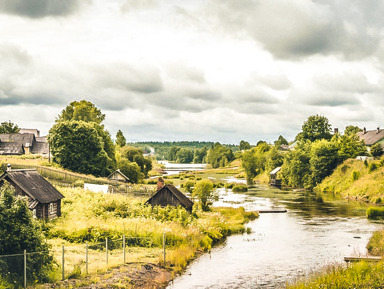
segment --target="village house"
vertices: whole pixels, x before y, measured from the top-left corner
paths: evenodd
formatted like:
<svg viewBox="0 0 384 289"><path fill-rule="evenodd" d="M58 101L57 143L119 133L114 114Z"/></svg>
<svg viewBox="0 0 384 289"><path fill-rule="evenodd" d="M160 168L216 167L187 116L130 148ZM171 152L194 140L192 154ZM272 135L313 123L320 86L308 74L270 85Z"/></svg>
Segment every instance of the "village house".
<svg viewBox="0 0 384 289"><path fill-rule="evenodd" d="M367 131L365 127L363 127L365 128L361 131L357 133L360 139L364 140L365 144L368 148L378 143L381 144L382 148L384 145L384 129L380 129L379 127L375 130L373 130Z"/></svg>
<svg viewBox="0 0 384 289"><path fill-rule="evenodd" d="M153 206L159 205L160 206L165 207L169 205L172 206L181 206L187 210L187 211L192 212L193 202L180 191L172 185L165 185L164 180L160 177L157 184L157 191L150 199L146 201L146 204L150 204Z"/></svg>
<svg viewBox="0 0 384 289"><path fill-rule="evenodd" d="M108 179L115 181L125 182L129 182L129 178L120 171L120 169L117 169L117 170L113 172L113 173L108 176Z"/></svg>
<svg viewBox="0 0 384 289"><path fill-rule="evenodd" d="M18 195L27 197L29 209L33 212L34 217L41 219L53 219L61 216L61 200L65 197L57 190L43 177L35 170L28 169L12 170L9 166L6 172L0 176L0 186L3 186L4 182L6 181L15 188L16 195Z"/></svg>
<svg viewBox="0 0 384 289"><path fill-rule="evenodd" d="M49 145L46 137L38 137L39 133L36 129L37 132L4 134L0 134L0 155L12 155L35 154L44 155L49 156Z"/></svg>

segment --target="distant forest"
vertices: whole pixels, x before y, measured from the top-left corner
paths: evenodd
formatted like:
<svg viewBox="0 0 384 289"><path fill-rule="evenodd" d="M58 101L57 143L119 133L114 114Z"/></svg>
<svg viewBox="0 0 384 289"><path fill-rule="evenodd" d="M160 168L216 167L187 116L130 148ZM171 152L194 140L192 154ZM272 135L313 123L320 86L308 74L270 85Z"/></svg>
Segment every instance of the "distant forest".
<svg viewBox="0 0 384 289"><path fill-rule="evenodd" d="M183 149L184 152L190 151L190 155L192 155L192 160L186 162L193 162L193 158L196 156L196 152L200 150L208 150L214 147L215 143L214 142L194 141L167 141L163 142L153 141L148 142L143 142L127 143L127 145L141 148L145 154L151 153L151 148L155 149L154 155L156 160L160 160L177 161L177 158L175 158L175 151ZM230 149L234 152L239 151L239 145L227 144L221 145Z"/></svg>

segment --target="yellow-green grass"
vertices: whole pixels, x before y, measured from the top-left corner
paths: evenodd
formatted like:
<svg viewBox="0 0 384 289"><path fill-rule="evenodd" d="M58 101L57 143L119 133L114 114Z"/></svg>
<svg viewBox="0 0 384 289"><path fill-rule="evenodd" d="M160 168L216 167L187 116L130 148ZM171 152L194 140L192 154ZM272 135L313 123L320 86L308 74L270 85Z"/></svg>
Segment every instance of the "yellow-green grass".
<svg viewBox="0 0 384 289"><path fill-rule="evenodd" d="M376 204L381 204L384 200L384 167L382 167L383 161L381 160L369 161L365 164L363 161L350 159L337 167L333 173L333 174L323 180L314 190L318 192L329 192L341 195L344 198L363 201ZM377 167L373 172L370 168L374 163Z"/></svg>
<svg viewBox="0 0 384 289"><path fill-rule="evenodd" d="M93 193L79 188L72 189L60 188L61 192L65 195L62 206L62 217L47 224L48 232L56 260L61 265L62 242L65 246L66 275L75 276L85 274L85 243L89 242L89 273L101 272L106 269L105 239L109 238L110 254L107 261L110 266L115 266L123 263L122 242L123 234L126 238L126 262L144 262L164 264L162 246L164 233L166 238L166 266L177 272L185 268L186 264L199 253L210 249L214 243L233 233L245 232L244 223L258 217L255 213L245 212L244 208L215 208L210 212L195 211L192 215L180 207L176 208L171 207L163 208L144 205L146 199L114 194ZM97 247L93 246L94 243L99 243Z"/></svg>
<svg viewBox="0 0 384 289"><path fill-rule="evenodd" d="M321 272L315 274L304 280L300 280L292 284L287 284L286 288L291 289L331 288L384 288L384 263L382 262L375 263L375 262L370 263L366 262L360 262L347 266L343 264L330 265Z"/></svg>

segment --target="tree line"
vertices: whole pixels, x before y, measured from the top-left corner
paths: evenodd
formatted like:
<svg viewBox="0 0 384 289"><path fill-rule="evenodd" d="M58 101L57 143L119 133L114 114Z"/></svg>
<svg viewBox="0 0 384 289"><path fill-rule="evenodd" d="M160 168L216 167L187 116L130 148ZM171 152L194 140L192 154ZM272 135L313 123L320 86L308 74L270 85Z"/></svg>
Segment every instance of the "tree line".
<svg viewBox="0 0 384 289"><path fill-rule="evenodd" d="M247 179L248 183L252 183L254 178L263 173L272 171L275 167L281 167L280 175L283 185L299 188L305 188L312 189L326 177L331 174L338 164L349 158L355 158L358 156L365 156L369 154L363 141L357 135L359 128L355 126L347 126L343 135L337 133L331 134L331 126L327 118L323 116L315 115L309 117L302 126L302 130L296 137L293 145L294 149L286 152L279 150L281 141L277 141L274 146L269 145L262 143L244 153L242 163ZM377 145L372 148L370 153L374 156L378 156L382 154L382 149L380 145Z"/></svg>

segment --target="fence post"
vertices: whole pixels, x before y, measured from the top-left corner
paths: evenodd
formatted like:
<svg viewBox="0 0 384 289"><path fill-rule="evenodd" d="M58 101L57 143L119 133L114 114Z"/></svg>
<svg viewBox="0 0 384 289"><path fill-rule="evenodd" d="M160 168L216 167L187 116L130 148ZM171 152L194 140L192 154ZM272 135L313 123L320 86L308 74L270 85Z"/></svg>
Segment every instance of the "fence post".
<svg viewBox="0 0 384 289"><path fill-rule="evenodd" d="M123 257L124 263L123 264L127 263L126 262L126 252L125 237L125 233L123 236Z"/></svg>
<svg viewBox="0 0 384 289"><path fill-rule="evenodd" d="M64 257L64 253L65 249L64 248L64 243L62 246L62 280L66 279L65 278L64 268L65 264Z"/></svg>
<svg viewBox="0 0 384 289"><path fill-rule="evenodd" d="M108 238L106 238L106 268L108 272Z"/></svg>
<svg viewBox="0 0 384 289"><path fill-rule="evenodd" d="M86 242L86 275L88 275L88 242Z"/></svg>
<svg viewBox="0 0 384 289"><path fill-rule="evenodd" d="M164 268L166 265L166 258L165 243L165 231L163 234L163 250L164 264Z"/></svg>
<svg viewBox="0 0 384 289"><path fill-rule="evenodd" d="M26 257L26 250L24 250L24 288L27 288L27 272L26 267L27 269L26 262L27 262Z"/></svg>

